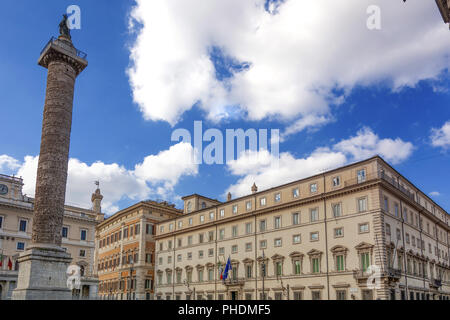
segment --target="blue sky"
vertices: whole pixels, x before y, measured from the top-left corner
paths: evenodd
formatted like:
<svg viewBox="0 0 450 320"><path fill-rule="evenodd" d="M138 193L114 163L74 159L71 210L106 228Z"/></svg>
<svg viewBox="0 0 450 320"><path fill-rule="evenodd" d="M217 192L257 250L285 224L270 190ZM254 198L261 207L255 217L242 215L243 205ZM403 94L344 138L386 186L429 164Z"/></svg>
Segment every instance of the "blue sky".
<svg viewBox="0 0 450 320"><path fill-rule="evenodd" d="M181 205L180 196L197 193L222 200L229 190L235 197L250 192L251 181L264 188L298 179L324 169L363 159L378 152L401 173L448 211L450 207L450 91L448 26L444 25L434 4L412 1L408 4L393 4L394 1L351 1L336 11L331 1L321 0L314 4L294 4L292 0L279 3L277 9L261 0L249 1L250 5L231 0L228 4L212 1L207 6L196 0L177 5L172 1L74 1L48 0L45 5L32 1L4 1L0 13L0 41L3 45L0 51L0 112L1 119L0 169L2 173L23 175L25 182L24 190L31 196L34 191L35 168L39 151L43 104L45 96L46 70L36 64L39 53L51 36L57 36L60 18L70 4L77 4L81 9L81 30L72 30L74 46L88 54L89 67L79 76L76 84L70 154L71 158L67 202L87 207L95 180L101 180L105 210L110 213L144 199L167 199ZM171 141L171 134L176 127L192 131L195 120L203 121L204 130L215 127L225 133L225 129L279 129L283 136L279 151L285 155L282 162L289 169L273 179L272 167L266 163L244 168L240 161L227 165L195 165L184 163L191 149ZM377 3L381 9L381 30L368 30L366 24L368 4ZM410 27L410 22L419 20L418 26ZM134 26L130 31L130 21L137 21ZM325 27L320 21L327 21L331 24Z"/></svg>

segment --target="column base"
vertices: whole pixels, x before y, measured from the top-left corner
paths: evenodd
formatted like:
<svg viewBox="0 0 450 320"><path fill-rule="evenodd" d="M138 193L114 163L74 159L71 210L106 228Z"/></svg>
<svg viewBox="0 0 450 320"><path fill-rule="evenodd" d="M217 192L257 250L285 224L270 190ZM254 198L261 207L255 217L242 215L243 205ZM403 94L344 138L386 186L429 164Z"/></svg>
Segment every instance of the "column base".
<svg viewBox="0 0 450 320"><path fill-rule="evenodd" d="M59 247L52 246L38 245L30 248L19 256L18 260L19 264L19 273L17 286L12 295L12 300L69 300L73 297L71 291L67 285L67 269L71 261L71 256Z"/></svg>

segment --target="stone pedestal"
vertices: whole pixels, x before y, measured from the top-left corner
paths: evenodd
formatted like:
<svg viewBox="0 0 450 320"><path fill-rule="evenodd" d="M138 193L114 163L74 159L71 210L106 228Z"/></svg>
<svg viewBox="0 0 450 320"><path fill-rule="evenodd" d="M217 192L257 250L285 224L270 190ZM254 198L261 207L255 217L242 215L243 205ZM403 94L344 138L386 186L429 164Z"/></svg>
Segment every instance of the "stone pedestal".
<svg viewBox="0 0 450 320"><path fill-rule="evenodd" d="M19 256L18 260L20 264L19 273L19 282L17 288L13 291L12 300L70 300L72 296L71 290L67 287L67 269L71 261L71 256L60 248L42 247L32 247Z"/></svg>

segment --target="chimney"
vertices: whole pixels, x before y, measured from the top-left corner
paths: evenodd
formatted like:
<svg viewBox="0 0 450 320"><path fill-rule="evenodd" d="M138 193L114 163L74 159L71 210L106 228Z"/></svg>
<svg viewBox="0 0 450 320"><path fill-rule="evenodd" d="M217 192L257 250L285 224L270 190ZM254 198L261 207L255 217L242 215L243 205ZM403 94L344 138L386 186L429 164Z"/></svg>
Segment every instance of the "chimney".
<svg viewBox="0 0 450 320"><path fill-rule="evenodd" d="M227 201L231 201L232 199L232 194L229 192L227 196Z"/></svg>
<svg viewBox="0 0 450 320"><path fill-rule="evenodd" d="M251 189L251 190L253 194L257 192L258 190L258 186L257 188L256 183L254 183Z"/></svg>

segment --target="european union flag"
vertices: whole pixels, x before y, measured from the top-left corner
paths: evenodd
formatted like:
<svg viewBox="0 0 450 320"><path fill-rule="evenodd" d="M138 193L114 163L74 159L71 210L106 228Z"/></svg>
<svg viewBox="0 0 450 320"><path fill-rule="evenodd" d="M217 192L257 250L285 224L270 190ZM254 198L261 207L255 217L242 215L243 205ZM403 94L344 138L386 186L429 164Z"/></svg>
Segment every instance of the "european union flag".
<svg viewBox="0 0 450 320"><path fill-rule="evenodd" d="M231 269L231 261L229 256L226 266L225 267L225 268L223 276L223 281L225 281L227 279L229 270Z"/></svg>

